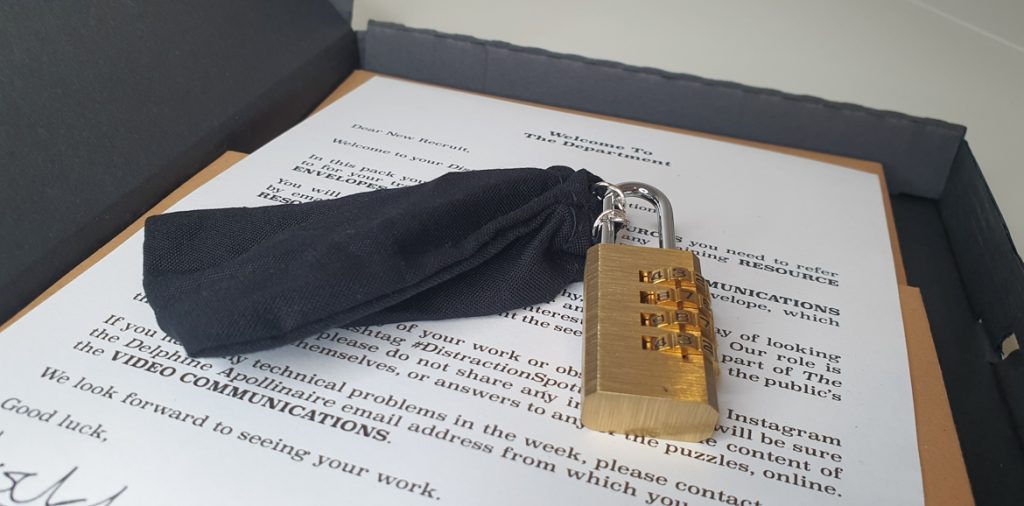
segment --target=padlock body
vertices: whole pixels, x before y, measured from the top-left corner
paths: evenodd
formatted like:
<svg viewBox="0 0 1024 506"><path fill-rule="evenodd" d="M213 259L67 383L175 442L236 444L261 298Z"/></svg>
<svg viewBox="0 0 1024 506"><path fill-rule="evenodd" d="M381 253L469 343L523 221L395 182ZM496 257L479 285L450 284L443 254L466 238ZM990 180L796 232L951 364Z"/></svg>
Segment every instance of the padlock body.
<svg viewBox="0 0 1024 506"><path fill-rule="evenodd" d="M590 429L690 441L702 441L712 434L718 419L716 384L718 372L714 325L707 284L700 272L699 260L692 252L602 243L588 249L584 278L584 339L582 423Z"/></svg>

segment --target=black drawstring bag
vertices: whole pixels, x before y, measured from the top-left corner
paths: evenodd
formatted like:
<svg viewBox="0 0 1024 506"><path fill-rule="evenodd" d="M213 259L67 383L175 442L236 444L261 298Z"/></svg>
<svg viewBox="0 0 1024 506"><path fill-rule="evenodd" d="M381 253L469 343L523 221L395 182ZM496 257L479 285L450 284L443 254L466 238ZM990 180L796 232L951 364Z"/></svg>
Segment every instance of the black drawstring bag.
<svg viewBox="0 0 1024 506"><path fill-rule="evenodd" d="M581 280L586 251L592 243L591 228L602 206L590 189L600 179L586 171L554 166L546 170L527 168L451 173L421 185L360 193L333 200L279 206L188 211L151 217L145 225L143 285L159 325L194 357L219 356L251 352L287 344L329 328L487 315L553 299L566 284Z"/></svg>

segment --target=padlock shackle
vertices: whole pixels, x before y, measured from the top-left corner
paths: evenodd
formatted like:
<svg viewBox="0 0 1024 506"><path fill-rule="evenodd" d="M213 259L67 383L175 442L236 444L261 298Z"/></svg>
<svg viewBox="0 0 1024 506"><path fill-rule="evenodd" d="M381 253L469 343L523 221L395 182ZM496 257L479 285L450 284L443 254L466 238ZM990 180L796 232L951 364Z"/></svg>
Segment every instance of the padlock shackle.
<svg viewBox="0 0 1024 506"><path fill-rule="evenodd" d="M607 185L607 190L603 197L603 209L604 211L595 224L599 229L599 243L616 243L617 225L623 225L629 223L625 219L625 195L615 185Z"/></svg>
<svg viewBox="0 0 1024 506"><path fill-rule="evenodd" d="M639 197L654 205L658 218L660 241L660 247L666 249L676 249L675 237L674 216L672 207L666 195L655 187L641 182L626 182L615 185L621 190L625 197Z"/></svg>

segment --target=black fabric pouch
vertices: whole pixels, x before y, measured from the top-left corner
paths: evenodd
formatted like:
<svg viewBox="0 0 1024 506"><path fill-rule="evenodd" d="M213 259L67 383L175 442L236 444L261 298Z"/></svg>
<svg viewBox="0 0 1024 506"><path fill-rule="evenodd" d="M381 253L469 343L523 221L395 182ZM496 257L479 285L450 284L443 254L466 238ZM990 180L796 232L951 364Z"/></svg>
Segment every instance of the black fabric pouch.
<svg viewBox="0 0 1024 506"><path fill-rule="evenodd" d="M360 193L333 200L278 206L187 211L151 217L145 223L143 287L161 328L183 345L191 357L218 356L257 351L290 343L329 328L486 315L553 299L566 284L581 280L586 252L592 243L591 228L602 206L590 189L600 179L587 172L558 166L547 169L520 168L451 173L421 185Z"/></svg>

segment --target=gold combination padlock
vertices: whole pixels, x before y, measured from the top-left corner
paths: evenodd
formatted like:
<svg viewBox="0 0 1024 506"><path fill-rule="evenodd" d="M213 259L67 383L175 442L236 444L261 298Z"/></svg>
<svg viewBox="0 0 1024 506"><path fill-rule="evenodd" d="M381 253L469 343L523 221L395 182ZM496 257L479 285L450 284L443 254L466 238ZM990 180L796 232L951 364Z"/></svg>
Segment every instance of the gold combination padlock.
<svg viewBox="0 0 1024 506"><path fill-rule="evenodd" d="M676 250L672 209L666 195L650 185L632 182L618 185L604 184L603 211L594 225L600 241L588 250L584 276L584 339L582 425L595 430L700 442L712 434L718 419L716 388L718 368L714 325L708 286L700 271L699 259L690 251ZM626 223L625 202L626 197L640 197L654 205L658 213L661 249L615 244L617 229Z"/></svg>

